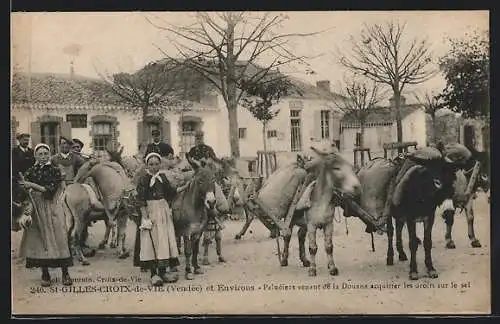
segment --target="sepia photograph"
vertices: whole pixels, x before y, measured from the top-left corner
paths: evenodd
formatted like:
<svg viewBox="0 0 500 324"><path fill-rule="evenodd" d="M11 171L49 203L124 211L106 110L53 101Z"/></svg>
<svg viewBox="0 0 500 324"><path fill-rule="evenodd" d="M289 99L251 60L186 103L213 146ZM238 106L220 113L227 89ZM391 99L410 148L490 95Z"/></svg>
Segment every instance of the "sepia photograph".
<svg viewBox="0 0 500 324"><path fill-rule="evenodd" d="M71 315L408 315L491 314L490 233L490 50L489 11L419 11L79 12L11 12L11 103L10 107L11 169L11 317Z"/></svg>

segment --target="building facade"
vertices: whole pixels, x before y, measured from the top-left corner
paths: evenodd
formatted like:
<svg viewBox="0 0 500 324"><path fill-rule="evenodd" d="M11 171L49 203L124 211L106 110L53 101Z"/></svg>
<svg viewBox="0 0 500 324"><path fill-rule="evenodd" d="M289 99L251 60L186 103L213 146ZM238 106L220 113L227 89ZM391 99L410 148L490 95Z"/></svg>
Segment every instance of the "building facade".
<svg viewBox="0 0 500 324"><path fill-rule="evenodd" d="M384 154L383 147L384 143L397 142L397 126L393 107L394 103L391 99L388 106L374 108L368 116L365 126L363 140L365 148L369 148L373 158ZM403 96L401 99L401 112L403 136L403 142L410 142L415 141L419 147L426 146L427 142L427 129L426 114L422 105L416 104L407 105ZM341 151L343 151L344 155L353 156L353 149L358 146L360 127L359 123L351 114L345 114L341 123Z"/></svg>

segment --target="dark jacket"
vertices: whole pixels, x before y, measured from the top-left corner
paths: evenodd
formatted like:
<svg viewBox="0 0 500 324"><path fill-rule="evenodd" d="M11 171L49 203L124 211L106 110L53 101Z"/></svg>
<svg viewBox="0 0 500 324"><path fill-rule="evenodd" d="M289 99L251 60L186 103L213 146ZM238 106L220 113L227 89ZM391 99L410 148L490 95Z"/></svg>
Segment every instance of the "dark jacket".
<svg viewBox="0 0 500 324"><path fill-rule="evenodd" d="M174 152L172 147L168 144L164 142L159 142L158 144L152 143L148 144L146 150L144 158L150 153L154 152L160 154L160 156L165 157L166 157L170 154L174 155Z"/></svg>
<svg viewBox="0 0 500 324"><path fill-rule="evenodd" d="M12 166L13 176L17 179L19 171L24 174L27 170L35 164L34 152L31 148L27 148L25 153L18 145L12 151Z"/></svg>

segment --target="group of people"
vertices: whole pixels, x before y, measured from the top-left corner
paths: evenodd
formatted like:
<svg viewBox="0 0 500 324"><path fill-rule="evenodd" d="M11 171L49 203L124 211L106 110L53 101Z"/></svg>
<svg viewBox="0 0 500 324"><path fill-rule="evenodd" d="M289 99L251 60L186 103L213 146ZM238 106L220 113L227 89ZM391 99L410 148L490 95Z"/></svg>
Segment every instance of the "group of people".
<svg viewBox="0 0 500 324"><path fill-rule="evenodd" d="M47 287L51 285L51 277L48 268L61 268L63 285L73 285L68 269L73 265L69 229L60 198L65 186L72 183L80 167L87 161L98 163L92 157L82 154L83 143L77 139L60 138L58 154L51 155L51 148L47 144L39 143L32 150L29 146L30 134L22 134L17 137L19 144L12 152L13 183L13 206L20 206L19 223L24 231L20 250L26 261L26 268L41 268L41 285ZM137 188L141 217L137 235L134 265L151 271L151 285L159 286L165 282L172 283L178 280L177 268L179 264L178 251L173 223L171 204L175 198L186 186L175 188L160 170L161 158L174 159L174 151L170 145L161 141L160 131L152 131L153 142L148 144L143 160L147 168L146 174L139 180ZM185 156L195 169L217 159L214 150L203 142L203 133L199 132L196 136L196 144Z"/></svg>

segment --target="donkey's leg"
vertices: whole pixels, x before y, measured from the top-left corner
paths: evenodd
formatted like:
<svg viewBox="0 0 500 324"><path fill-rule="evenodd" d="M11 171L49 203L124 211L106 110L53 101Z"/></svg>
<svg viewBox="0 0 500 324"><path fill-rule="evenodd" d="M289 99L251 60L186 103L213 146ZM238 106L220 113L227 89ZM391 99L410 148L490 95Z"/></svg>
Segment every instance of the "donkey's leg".
<svg viewBox="0 0 500 324"><path fill-rule="evenodd" d="M410 269L409 278L412 280L417 280L418 278L418 274L416 254L417 253L418 245L416 233L416 222L414 218L407 220L406 224L407 224L408 233L409 239L409 246L411 255L410 258Z"/></svg>
<svg viewBox="0 0 500 324"><path fill-rule="evenodd" d="M316 240L316 233L317 229L315 225L309 224L307 226L307 234L309 241L309 251L311 258L311 263L308 272L309 276L315 276L317 275L316 264L316 255L318 248Z"/></svg>
<svg viewBox="0 0 500 324"><path fill-rule="evenodd" d="M181 242L182 244L181 239L182 237L180 235L176 235L176 239L177 247L179 255L181 254Z"/></svg>
<svg viewBox="0 0 500 324"><path fill-rule="evenodd" d="M255 217L253 213L249 212L247 208L243 206L243 210L245 214L245 223L241 230L235 237L236 240L240 240L245 234Z"/></svg>
<svg viewBox="0 0 500 324"><path fill-rule="evenodd" d="M396 248L398 252L400 261L407 261L408 259L403 247L402 240L402 230L405 222L402 216L398 215L395 219L396 225Z"/></svg>
<svg viewBox="0 0 500 324"><path fill-rule="evenodd" d="M434 222L434 215L424 218L424 239L423 244L425 256L425 263L427 270L429 278L437 278L438 274L433 266L432 253L431 254L432 246L432 230Z"/></svg>
<svg viewBox="0 0 500 324"><path fill-rule="evenodd" d="M188 280L193 280L194 276L192 272L191 261L191 257L193 253L192 248L193 250L193 247L191 239L191 235L188 234L183 236L184 247L185 263L185 272L186 270L185 278Z"/></svg>
<svg viewBox="0 0 500 324"><path fill-rule="evenodd" d="M291 239L291 235L284 235L283 240L284 240L284 244L283 251L281 258L281 263L280 261L281 266L288 266L289 248L290 243ZM291 230L294 228L292 227L290 230ZM278 252L279 254L279 251Z"/></svg>
<svg viewBox="0 0 500 324"><path fill-rule="evenodd" d="M117 220L117 239L118 256L121 260L122 259L128 258L130 254L127 250L125 246L126 238L126 232L128 221L128 217L124 214L120 214Z"/></svg>
<svg viewBox="0 0 500 324"><path fill-rule="evenodd" d="M333 221L329 221L323 228L324 236L324 241L325 249L328 259L328 268L330 275L335 276L339 275L339 271L335 264L333 254Z"/></svg>
<svg viewBox="0 0 500 324"><path fill-rule="evenodd" d="M473 200L474 199L470 199L466 206L464 210L465 210L468 228L468 235L470 242L470 243L473 248L477 248L481 247L481 244L479 240L475 237L474 222Z"/></svg>
<svg viewBox="0 0 500 324"><path fill-rule="evenodd" d="M74 229L73 229L71 237L73 237L73 243L75 254L75 255L82 265L87 266L85 265L90 265L90 263L86 258L84 255L83 250L83 235L85 223L79 219L75 219Z"/></svg>
<svg viewBox="0 0 500 324"><path fill-rule="evenodd" d="M448 210L443 212L443 216L445 223L446 227L445 238L445 243L446 241L445 247L449 249L455 249L455 244L452 238L452 230L454 222L454 217L455 211L450 211Z"/></svg>
<svg viewBox="0 0 500 324"><path fill-rule="evenodd" d="M192 236L192 240L191 242L193 247L192 248L193 251L192 256L192 263L194 270L194 274L203 274L203 272L199 264L198 263L198 256L200 248L201 233L197 233Z"/></svg>
<svg viewBox="0 0 500 324"><path fill-rule="evenodd" d="M105 231L104 236L102 240L98 246L98 249L104 249L109 240L110 235L111 231L111 223L110 221L106 216L104 220L105 224Z"/></svg>
<svg viewBox="0 0 500 324"><path fill-rule="evenodd" d="M218 261L223 263L227 261L226 260L223 256L222 253L222 235L221 230L217 230L217 231L215 234L216 252L218 256Z"/></svg>
<svg viewBox="0 0 500 324"><path fill-rule="evenodd" d="M307 258L305 248L305 241L307 233L307 228L304 224L304 226L300 226L297 234L298 238L299 248L299 257L304 267L308 267L310 266L310 262Z"/></svg>
<svg viewBox="0 0 500 324"><path fill-rule="evenodd" d="M111 222L110 220L111 236L110 248L115 248L118 246L117 227L117 222L116 220L112 220Z"/></svg>
<svg viewBox="0 0 500 324"><path fill-rule="evenodd" d="M391 214L387 219L387 234L388 244L386 261L386 265L393 265L394 263L394 255L393 242L394 228Z"/></svg>
<svg viewBox="0 0 500 324"><path fill-rule="evenodd" d="M207 232L205 232L201 235L203 236L202 243L204 250L202 261L202 264L205 265L209 265L210 263L208 255L210 243L211 243L209 238L207 238Z"/></svg>

